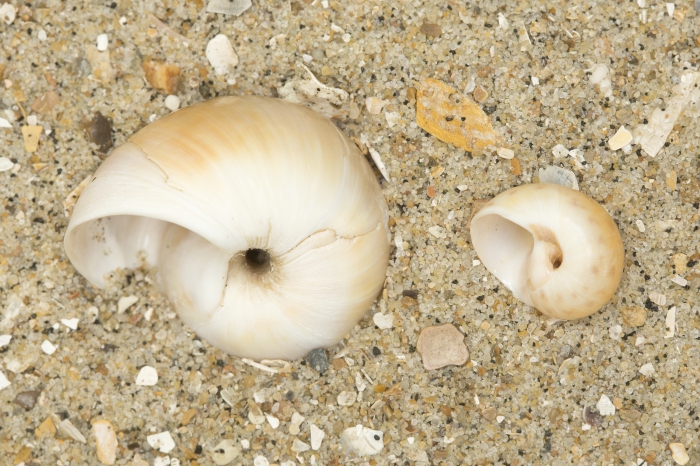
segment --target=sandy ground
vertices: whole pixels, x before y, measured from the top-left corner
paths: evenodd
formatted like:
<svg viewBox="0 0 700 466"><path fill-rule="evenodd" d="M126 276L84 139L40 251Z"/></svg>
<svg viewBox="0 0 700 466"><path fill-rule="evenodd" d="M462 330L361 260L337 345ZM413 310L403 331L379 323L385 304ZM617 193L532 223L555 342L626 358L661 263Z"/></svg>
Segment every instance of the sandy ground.
<svg viewBox="0 0 700 466"><path fill-rule="evenodd" d="M693 464L698 462L700 335L699 146L695 85L681 89L695 75L700 28L693 3L570 1L495 2L257 1L240 16L206 13L206 0L89 2L45 0L12 2L19 9L13 21L0 22L0 115L6 122L0 130L1 181L0 304L0 342L0 464L99 465L95 430L116 431L116 464L223 464L222 454L234 456L231 464L479 464L610 465L675 464L668 444L683 444ZM75 271L63 251L64 200L101 162L109 148L109 123L115 146L178 103L183 107L215 96L249 94L277 96L279 87L304 75L297 63L303 62L324 84L350 93L339 128L379 153L392 182L378 176L389 206L394 240L386 289L366 318L338 345L328 349L329 370L320 374L301 359L277 374L262 370L210 347L179 321L146 272L126 272L110 290L97 290ZM476 260L466 225L474 201L531 181L548 164L573 170L582 191L603 205L619 226L626 252L620 287L603 310L578 321L553 323L518 300ZM416 92L428 77L443 81L479 104L513 160L501 157L493 148L469 151L431 136L416 124ZM471 359L464 365L426 371L416 347L421 328L451 322L464 333ZM219 33L228 37L240 62L218 75L205 55L206 44ZM356 424L381 432L384 444L368 441L376 455L357 457L340 436ZM653 133L653 110L673 113L678 106L685 113L661 118L660 150L652 157L639 141ZM612 151L608 141L623 125L637 136L631 146ZM155 367L159 379L154 387L135 384L143 366ZM147 437L167 431L175 445L160 452ZM144 62L171 65L159 78L145 75ZM394 317L391 328L379 329L371 317L377 312ZM139 299L127 312L117 313L118 299L130 295ZM598 402L606 395L616 412Z"/></svg>

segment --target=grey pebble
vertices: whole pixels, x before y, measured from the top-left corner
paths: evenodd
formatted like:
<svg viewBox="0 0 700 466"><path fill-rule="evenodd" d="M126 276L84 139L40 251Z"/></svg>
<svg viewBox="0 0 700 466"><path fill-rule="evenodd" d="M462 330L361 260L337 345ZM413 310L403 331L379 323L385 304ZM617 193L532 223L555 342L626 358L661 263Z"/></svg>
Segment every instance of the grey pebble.
<svg viewBox="0 0 700 466"><path fill-rule="evenodd" d="M41 392L33 390L31 391L25 391L18 393L14 401L21 406L28 410L32 409L35 405L40 393Z"/></svg>
<svg viewBox="0 0 700 466"><path fill-rule="evenodd" d="M320 373L324 373L328 369L329 365L327 355L325 349L321 348L317 348L308 353L306 358L307 364Z"/></svg>

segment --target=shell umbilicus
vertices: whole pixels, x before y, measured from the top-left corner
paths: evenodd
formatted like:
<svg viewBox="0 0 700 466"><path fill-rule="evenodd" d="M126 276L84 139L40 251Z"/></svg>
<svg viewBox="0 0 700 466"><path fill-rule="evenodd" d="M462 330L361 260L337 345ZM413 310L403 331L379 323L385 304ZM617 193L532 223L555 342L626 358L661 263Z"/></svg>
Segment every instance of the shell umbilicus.
<svg viewBox="0 0 700 466"><path fill-rule="evenodd" d="M77 270L96 286L105 286L105 275L117 269L139 267L144 256L147 264L157 267L158 283L182 319L212 345L240 357L295 359L312 349L337 344L367 311L383 286L389 257L388 212L380 187L366 160L352 142L326 118L302 106L271 98L253 97L224 97L185 108L149 125L113 151L92 177L77 202L65 236L66 253Z"/></svg>
<svg viewBox="0 0 700 466"><path fill-rule="evenodd" d="M519 186L501 193L484 206L472 219L471 230L472 243L482 263L492 273L520 300L547 315L558 319L569 320L585 317L597 311L610 300L620 281L624 260L624 249L619 231L614 221L602 206L582 193L559 185L539 183Z"/></svg>

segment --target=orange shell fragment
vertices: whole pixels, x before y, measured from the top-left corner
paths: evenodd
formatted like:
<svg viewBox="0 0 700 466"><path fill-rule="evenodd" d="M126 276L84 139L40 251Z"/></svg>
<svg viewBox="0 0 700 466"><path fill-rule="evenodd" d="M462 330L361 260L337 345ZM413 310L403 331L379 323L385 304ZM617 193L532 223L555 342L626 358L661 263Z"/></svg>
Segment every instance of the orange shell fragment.
<svg viewBox="0 0 700 466"><path fill-rule="evenodd" d="M442 141L449 143L468 151L473 151L496 145L499 138L491 126L489 118L479 106L447 84L431 78L426 78L419 86L417 93L417 122L419 126Z"/></svg>

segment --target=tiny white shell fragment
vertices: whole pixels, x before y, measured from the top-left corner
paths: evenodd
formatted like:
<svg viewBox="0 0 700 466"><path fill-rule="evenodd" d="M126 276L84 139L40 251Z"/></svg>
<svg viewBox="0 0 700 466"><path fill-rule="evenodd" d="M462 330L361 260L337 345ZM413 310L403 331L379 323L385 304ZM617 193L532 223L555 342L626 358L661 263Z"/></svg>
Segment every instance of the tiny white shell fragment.
<svg viewBox="0 0 700 466"><path fill-rule="evenodd" d="M377 152L374 148L368 147L368 150L370 154L372 159L382 175L386 181L391 182L391 180L388 171L385 166L378 151Z"/></svg>
<svg viewBox="0 0 700 466"><path fill-rule="evenodd" d="M428 231L432 235L437 238L443 238L446 236L444 228L436 225L429 228Z"/></svg>
<svg viewBox="0 0 700 466"><path fill-rule="evenodd" d="M675 4L673 3L668 2L665 4L669 16L672 17L673 17L675 10Z"/></svg>
<svg viewBox="0 0 700 466"><path fill-rule="evenodd" d="M648 297L651 302L660 306L664 306L665 305L667 301L665 295L656 292L653 292L649 293Z"/></svg>
<svg viewBox="0 0 700 466"><path fill-rule="evenodd" d="M379 114L386 103L381 99L377 97L368 97L365 101L365 105L369 113L375 115Z"/></svg>
<svg viewBox="0 0 700 466"><path fill-rule="evenodd" d="M240 444L241 442L241 447L246 450L250 448L250 444L249 440L245 439L241 439Z"/></svg>
<svg viewBox="0 0 700 466"><path fill-rule="evenodd" d="M172 466L171 458L168 456L161 457L159 456L154 459L154 461L153 466Z"/></svg>
<svg viewBox="0 0 700 466"><path fill-rule="evenodd" d="M208 42L206 49L205 54L209 62L214 69L217 75L223 75L227 73L238 64L239 60L237 55L233 48L229 39L225 34L218 34Z"/></svg>
<svg viewBox="0 0 700 466"><path fill-rule="evenodd" d="M498 13L498 17L499 27L501 29L506 29L508 26L508 21L504 15L502 14L504 13Z"/></svg>
<svg viewBox="0 0 700 466"><path fill-rule="evenodd" d="M278 428L280 424L280 420L277 418L269 414L265 414L265 416L268 422L273 429L277 429Z"/></svg>
<svg viewBox="0 0 700 466"><path fill-rule="evenodd" d="M5 346L9 344L12 339L12 335L0 335L0 348Z"/></svg>
<svg viewBox="0 0 700 466"><path fill-rule="evenodd" d="M47 38L47 33L43 29L38 31L38 35L37 36L40 41L45 41Z"/></svg>
<svg viewBox="0 0 700 466"><path fill-rule="evenodd" d="M5 22L8 26L14 22L16 15L16 9L12 4L8 3L4 3L0 8L0 16Z"/></svg>
<svg viewBox="0 0 700 466"><path fill-rule="evenodd" d="M289 433L292 435L298 435L300 432L300 427L305 418L298 413L294 412L291 419L291 423L289 429Z"/></svg>
<svg viewBox="0 0 700 466"><path fill-rule="evenodd" d="M610 337L615 340L619 340L621 336L622 332L622 326L620 325L615 325L609 328Z"/></svg>
<svg viewBox="0 0 700 466"><path fill-rule="evenodd" d="M180 106L180 99L178 96L174 95L169 95L165 98L164 103L166 107L167 108L172 111L178 110Z"/></svg>
<svg viewBox="0 0 700 466"><path fill-rule="evenodd" d="M376 326L380 329L389 329L393 327L394 318L393 314L388 314L376 313L373 317L373 321Z"/></svg>
<svg viewBox="0 0 700 466"><path fill-rule="evenodd" d="M514 156L514 151L510 149L501 147L497 149L497 155L502 158L507 159L512 159Z"/></svg>
<svg viewBox="0 0 700 466"><path fill-rule="evenodd" d="M149 445L153 448L158 450L163 453L168 453L175 448L175 443L171 435L168 431L163 432L147 436L147 441Z"/></svg>
<svg viewBox="0 0 700 466"><path fill-rule="evenodd" d="M641 219L640 221L639 219L635 221L635 223L639 231L643 233L646 229L644 224Z"/></svg>
<svg viewBox="0 0 700 466"><path fill-rule="evenodd" d="M264 390L260 390L254 393L253 392L253 397L256 403L264 403L266 398L265 395Z"/></svg>
<svg viewBox="0 0 700 466"><path fill-rule="evenodd" d="M56 425L57 429L64 435L74 440L78 441L82 443L87 443L86 439L83 435L72 423L69 419L60 420L55 414L52 416Z"/></svg>
<svg viewBox="0 0 700 466"><path fill-rule="evenodd" d="M309 450L310 449L310 445L302 441L297 438L295 438L292 444L291 449L293 452L297 453L301 453Z"/></svg>
<svg viewBox="0 0 700 466"><path fill-rule="evenodd" d="M569 151L566 147L561 144L558 144L552 148L552 153L556 159L557 158L565 157L568 155Z"/></svg>
<svg viewBox="0 0 700 466"><path fill-rule="evenodd" d="M600 399L596 405L597 409L602 416L614 415L616 410L615 406L613 404L607 395L603 394Z"/></svg>
<svg viewBox="0 0 700 466"><path fill-rule="evenodd" d="M366 389L366 384L361 374L358 372L357 374L356 372L355 382L357 390L361 393L362 392Z"/></svg>
<svg viewBox="0 0 700 466"><path fill-rule="evenodd" d="M612 138L608 142L609 146L611 150L617 150L622 148L626 146L632 142L633 136L631 132L627 130L624 126L621 126Z"/></svg>
<svg viewBox="0 0 700 466"><path fill-rule="evenodd" d="M681 443L670 443L668 446L672 454L672 457L676 463L680 465L684 465L688 463L690 459L688 454L683 444Z"/></svg>
<svg viewBox="0 0 700 466"><path fill-rule="evenodd" d="M348 108L349 94L344 90L327 86L319 81L311 71L304 65L298 62L297 66L306 73L306 76L297 78L287 83L282 87L278 89L279 97L287 101L304 105L330 118L340 118L344 117L349 113Z"/></svg>
<svg viewBox="0 0 700 466"><path fill-rule="evenodd" d="M635 339L635 346L639 346L643 345L646 340L645 337L640 335Z"/></svg>
<svg viewBox="0 0 700 466"><path fill-rule="evenodd" d="M468 185L458 185L457 188L460 192L464 191L468 189Z"/></svg>
<svg viewBox="0 0 700 466"><path fill-rule="evenodd" d="M12 128L12 124L8 120L4 118L0 118L0 128ZM5 158L4 156L3 158Z"/></svg>
<svg viewBox="0 0 700 466"><path fill-rule="evenodd" d="M676 306L672 306L668 311L665 320L666 331L665 334L665 338L672 338L675 336L676 320Z"/></svg>
<svg viewBox="0 0 700 466"><path fill-rule="evenodd" d="M106 51L108 47L109 43L108 35L103 33L98 35L96 41L96 46L98 51Z"/></svg>
<svg viewBox="0 0 700 466"><path fill-rule="evenodd" d="M672 281L680 286L684 287L688 284L687 280L680 276L681 275L676 274L671 280Z"/></svg>
<svg viewBox="0 0 700 466"><path fill-rule="evenodd" d="M313 56L306 54L302 54L302 59L305 63L309 63L313 61Z"/></svg>
<svg viewBox="0 0 700 466"><path fill-rule="evenodd" d="M266 418L261 409L254 403L249 404L248 418L252 424L257 425L262 425L266 419Z"/></svg>
<svg viewBox="0 0 700 466"><path fill-rule="evenodd" d="M207 5L207 12L239 16L253 5L251 0L210 0Z"/></svg>
<svg viewBox="0 0 700 466"><path fill-rule="evenodd" d="M592 426L591 425L587 423L583 423L582 426L582 430L584 431L588 431L590 430Z"/></svg>
<svg viewBox="0 0 700 466"><path fill-rule="evenodd" d="M538 77L532 76L531 79L532 84L535 86L539 85L540 81Z"/></svg>
<svg viewBox="0 0 700 466"><path fill-rule="evenodd" d="M505 419L505 417L503 416L498 416L496 417L497 423L501 424L499 423L502 423Z"/></svg>
<svg viewBox="0 0 700 466"><path fill-rule="evenodd" d="M236 392L232 387L228 387L226 388L221 390L220 393L222 398L229 406L233 407L233 402L235 398Z"/></svg>
<svg viewBox="0 0 700 466"><path fill-rule="evenodd" d="M121 297L118 301L117 309L119 314L124 313L127 309L138 301L138 297L133 295L125 296Z"/></svg>
<svg viewBox="0 0 700 466"><path fill-rule="evenodd" d="M222 441L211 450L211 456L213 460L217 465L222 466L228 465L230 463L237 457L239 456L240 452L238 448L234 446L233 442L227 439Z"/></svg>
<svg viewBox="0 0 700 466"><path fill-rule="evenodd" d="M52 355L56 351L56 347L49 341L48 340L44 340L41 345L41 348L44 353L48 355Z"/></svg>
<svg viewBox="0 0 700 466"><path fill-rule="evenodd" d="M481 261L477 259L475 259L472 261L472 265L475 267L480 265L481 263Z"/></svg>
<svg viewBox="0 0 700 466"><path fill-rule="evenodd" d="M269 462L265 456L259 455L254 458L253 466L269 466Z"/></svg>
<svg viewBox="0 0 700 466"><path fill-rule="evenodd" d="M647 363L640 367L639 371L642 375L649 376L655 373L655 370L652 363Z"/></svg>
<svg viewBox="0 0 700 466"><path fill-rule="evenodd" d="M556 166L547 166L546 168L538 170L538 174L540 183L558 184L572 189L579 190L578 182L575 174L570 170Z"/></svg>
<svg viewBox="0 0 700 466"><path fill-rule="evenodd" d="M370 429L358 424L357 426L345 429L341 435L341 441L347 450L359 456L369 456L377 454L384 448L383 437L383 432Z"/></svg>
<svg viewBox="0 0 700 466"><path fill-rule="evenodd" d="M398 112L385 112L385 118L387 122L388 127L391 128L393 127L400 122L400 113Z"/></svg>
<svg viewBox="0 0 700 466"><path fill-rule="evenodd" d="M2 371L0 371L0 390L1 390L10 386L11 384Z"/></svg>
<svg viewBox="0 0 700 466"><path fill-rule="evenodd" d="M311 448L316 451L319 450L326 433L314 424L310 424L310 428Z"/></svg>
<svg viewBox="0 0 700 466"><path fill-rule="evenodd" d="M155 368L151 366L143 366L140 370L136 378L135 384L142 386L154 386L158 381L158 376L157 372Z"/></svg>
<svg viewBox="0 0 700 466"><path fill-rule="evenodd" d="M72 330L77 330L79 319L77 318L73 318L69 319L61 319L61 323L67 327Z"/></svg>
<svg viewBox="0 0 700 466"><path fill-rule="evenodd" d="M646 8L646 0L637 0L637 3L640 8Z"/></svg>
<svg viewBox="0 0 700 466"><path fill-rule="evenodd" d="M337 401L340 406L352 406L357 399L357 394L353 391L343 391L337 396Z"/></svg>
<svg viewBox="0 0 700 466"><path fill-rule="evenodd" d="M591 72L590 81L592 85L597 85L600 93L605 97L612 97L612 83L610 77L610 72L607 66L603 64L596 64L590 69L585 71Z"/></svg>
<svg viewBox="0 0 700 466"><path fill-rule="evenodd" d="M112 424L107 420L102 419L92 423L92 428L95 439L98 459L104 464L111 465L115 463L118 444L115 430Z"/></svg>

